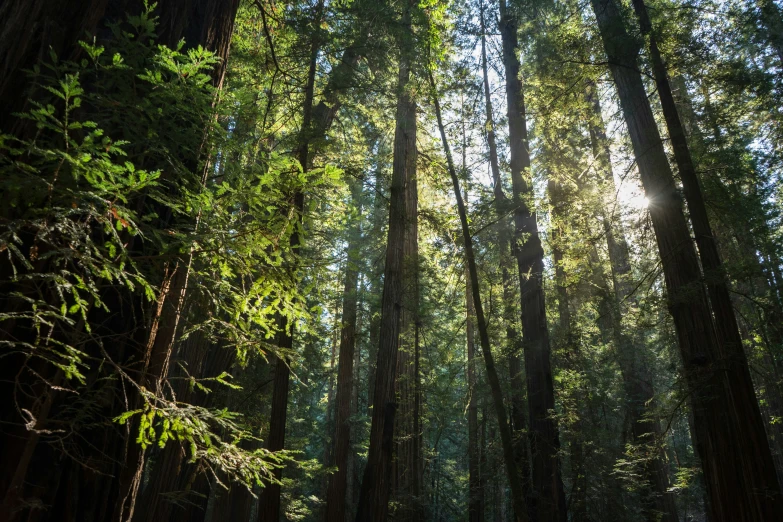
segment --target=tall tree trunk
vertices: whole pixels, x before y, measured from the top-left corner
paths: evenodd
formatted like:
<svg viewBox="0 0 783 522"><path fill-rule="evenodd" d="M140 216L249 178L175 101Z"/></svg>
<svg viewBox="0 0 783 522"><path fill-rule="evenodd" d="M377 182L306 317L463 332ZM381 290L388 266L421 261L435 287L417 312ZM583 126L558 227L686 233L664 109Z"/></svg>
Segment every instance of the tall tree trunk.
<svg viewBox="0 0 783 522"><path fill-rule="evenodd" d="M167 444L165 448L159 452L153 467L149 470L149 478L142 494L139 508L135 512L134 521L143 522L149 520L168 521L173 512L181 514L173 502L167 500L167 494L179 491L185 491L193 493L187 500L196 504L202 491L193 491L189 483L196 467L186 462L187 458L181 447L174 444ZM177 361L187 368L187 373L200 378L217 376L229 369L235 358L235 353L232 349L211 343L202 333L196 332L180 345L177 356ZM207 407L213 405L215 394L200 394L191 388L187 379L183 379L186 375L175 369L175 375L180 378L171 383L179 402L201 405Z"/></svg>
<svg viewBox="0 0 783 522"><path fill-rule="evenodd" d="M392 477L392 457L394 442L394 428L396 411L395 392L398 346L405 297L404 289L406 261L406 229L411 218L408 214L408 195L416 169L416 105L409 88L412 61L413 43L410 11L416 7L409 1L404 4L401 26L404 35L398 39L400 58L398 74L396 119L389 217L389 222L381 313L381 323L375 373L372 418L367 462L362 482L356 518L356 522L386 522Z"/></svg>
<svg viewBox="0 0 783 522"><path fill-rule="evenodd" d="M394 518L403 522L411 522L418 518L419 482L421 475L421 459L419 444L419 377L418 373L419 355L419 296L418 195L415 165L410 171L405 190L406 200L406 217L404 237L403 267L403 305L401 313L401 330L397 366L396 394L397 398L397 413L395 423L395 447L393 492L397 506Z"/></svg>
<svg viewBox="0 0 783 522"><path fill-rule="evenodd" d="M491 391L499 428L503 452L516 520L520 522L528 520L521 477L517 469L512 435L507 416L499 377L495 366L482 304L472 239L469 228L466 211L444 127L435 82L431 72L428 72L437 121L458 208L464 244L465 256L469 271L472 296L480 342L484 358L487 377Z"/></svg>
<svg viewBox="0 0 783 522"><path fill-rule="evenodd" d="M716 332L723 366L732 397L741 407L736 410L737 421L748 442L754 441L753 446L742 461L747 473L753 473L759 489L775 494L777 507L783 514L783 499L761 415L728 287L727 278L709 220L703 196L683 125L674 99L665 64L658 48L657 35L653 28L643 0L632 0L642 33L648 37L653 72L689 212L710 301L715 318Z"/></svg>
<svg viewBox="0 0 783 522"><path fill-rule="evenodd" d="M358 180L351 183L351 196L352 204L357 210L357 216L351 219L346 260L346 271L343 298L342 330L340 339L334 434L334 457L333 464L338 469L330 476L326 499L326 521L344 522L346 510L346 491L348 482L351 478L348 473L350 454L350 430L351 403L354 387L354 356L356 341L357 309L357 286L359 277L358 250L361 239L361 206L362 185Z"/></svg>
<svg viewBox="0 0 783 522"><path fill-rule="evenodd" d="M349 447L349 453L348 462L346 468L346 479L347 483L346 488L344 519L347 522L353 518L353 507L355 503L355 497L359 484L358 472L359 466L358 460L359 456L356 451L355 447ZM353 372L354 372L351 407L351 416L357 416L360 410L361 384L362 381L359 375L359 370L361 366L361 345L357 340L354 352ZM361 337L361 333L364 314L364 303L362 297L365 291L361 276L360 276L358 293L361 299L358 303L358 307L359 313L357 319L356 333L357 337ZM352 425L349 432L349 441L354 439L355 435Z"/></svg>
<svg viewBox="0 0 783 522"><path fill-rule="evenodd" d="M755 397L742 375L748 371L744 358L726 337L727 324L720 325L717 337L700 271L699 260L692 242L674 180L638 69L639 45L627 34L621 13L614 0L592 0L609 63L617 88L649 206L666 282L668 305L674 321L694 409L695 438L701 458L710 502L712 518L716 521L769 520L783 518L783 503ZM717 302L715 308L718 321L728 320Z"/></svg>
<svg viewBox="0 0 783 522"><path fill-rule="evenodd" d="M566 521L565 494L557 455L560 447L558 430L552 415L554 408L554 392L550 356L551 350L546 317L543 286L543 250L539 236L536 215L532 209L533 187L529 182L530 166L524 96L521 82L517 35L518 21L515 14L507 8L505 0L500 1L500 25L506 81L506 91L508 107L510 162L513 194L515 235L514 239L520 283L522 311L522 328L528 395L532 473L531 511L533 518L544 521Z"/></svg>
<svg viewBox="0 0 783 522"><path fill-rule="evenodd" d="M487 137L490 164L493 180L494 205L498 220L498 237L503 294L503 318L506 328L506 337L510 348L508 358L511 387L511 418L517 466L517 470L521 475L523 490L527 503L530 497L529 460L524 399L524 385L520 360L520 354L523 350L522 340L516 327L518 312L516 312L514 289L520 283L513 280L511 256L515 256L515 244L511 242L512 235L508 216L513 208L505 193L499 167L488 68L484 6L482 1L481 8L481 51Z"/></svg>

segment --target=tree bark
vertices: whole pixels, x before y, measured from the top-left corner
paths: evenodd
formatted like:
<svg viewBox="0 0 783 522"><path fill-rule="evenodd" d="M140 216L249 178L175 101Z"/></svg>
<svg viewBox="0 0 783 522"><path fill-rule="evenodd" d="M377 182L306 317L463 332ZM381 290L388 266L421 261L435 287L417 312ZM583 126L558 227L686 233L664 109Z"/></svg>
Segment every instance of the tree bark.
<svg viewBox="0 0 783 522"><path fill-rule="evenodd" d="M458 208L464 244L465 256L469 271L472 296L480 342L484 358L486 371L498 422L503 452L516 520L520 522L528 520L521 477L516 468L516 462L512 435L507 416L499 377L496 370L483 309L471 234L469 228L466 211L444 127L435 83L431 72L428 72L437 121Z"/></svg>
<svg viewBox="0 0 783 522"><path fill-rule="evenodd" d="M554 408L554 391L550 358L551 350L546 315L543 286L543 254L535 212L531 208L534 187L526 180L530 175L530 167L524 95L520 78L517 35L518 21L515 14L507 8L505 0L500 0L500 25L506 81L506 91L508 108L510 160L514 209L515 246L519 276L522 311L522 330L527 382L532 470L531 516L539 520L564 522L566 518L565 494L557 455L560 447L558 429L551 415Z"/></svg>
<svg viewBox="0 0 783 522"><path fill-rule="evenodd" d="M357 286L359 277L358 250L361 239L361 200L362 186L360 182L353 181L351 187L351 196L352 204L357 210L358 215L351 220L346 260L346 270L343 297L342 327L339 352L334 434L334 459L333 464L338 469L330 476L326 499L326 521L344 522L346 517L346 491L348 482L351 478L348 473L350 455L351 411L351 402L354 386L354 356L356 341L357 309Z"/></svg>
<svg viewBox="0 0 783 522"><path fill-rule="evenodd" d="M397 399L397 413L395 421L395 456L393 466L393 494L397 507L393 518L402 522L412 522L418 518L419 488L422 466L419 444L419 376L418 372L419 358L419 269L418 224L418 194L415 164L410 169L405 191L406 199L406 218L404 235L403 268L403 306L401 314L401 330L397 363L396 395Z"/></svg>
<svg viewBox="0 0 783 522"><path fill-rule="evenodd" d="M399 39L400 59L398 74L396 118L388 232L381 313L381 322L375 374L372 417L368 456L360 492L356 518L356 522L384 522L387 518L392 475L392 461L394 428L397 405L394 398L400 332L404 302L405 253L406 229L411 218L408 214L408 196L406 192L411 189L411 180L415 179L416 161L416 105L409 88L412 60L411 11L416 6L411 2L405 2L400 28L406 35Z"/></svg>
<svg viewBox="0 0 783 522"><path fill-rule="evenodd" d="M700 271L699 260L691 240L673 177L637 66L639 45L627 34L622 16L614 0L592 0L611 71L617 87L645 191L662 263L667 291L667 302L674 321L694 409L695 438L702 462L711 508L711 517L716 521L769 520L783 518L783 503L755 397L742 375L748 368L727 337L727 324L720 324L717 336ZM729 320L716 302L717 321Z"/></svg>
<svg viewBox="0 0 783 522"><path fill-rule="evenodd" d="M0 88L7 103L0 112L0 128L24 135L25 129L17 128L6 111L23 110L29 93L29 78L20 69L30 68L44 57L50 47L62 59L75 59L80 51L77 41L98 30L98 26L125 16L125 10L118 13L108 9L107 2L97 1L66 9L50 2L5 2L0 9L0 16L22 16L24 22L7 24L0 35L0 69L13 72L13 78L4 75ZM192 256L188 254L166 265L158 302L153 305L153 324L137 355L142 367L137 383L158 394L166 377L179 321L182 314ZM225 60L239 1L215 2L208 0L167 6L166 12L180 19L179 27L168 33L178 42L188 30L199 27L199 31L187 35L186 49L202 45ZM101 480L100 485L110 491L112 501L117 494L114 515L115 520L126 520L132 515L144 460L144 451L132 441L128 430L122 443L113 438L122 436L111 430L103 436L106 445L119 453L108 457L118 463L114 480ZM132 337L139 325L126 318L114 320L119 328L111 333ZM136 13L144 8L141 2L130 1L122 5ZM118 413L116 404L101 412L111 418ZM140 395L133 390L130 396L131 407L140 402ZM215 71L212 79L219 86L224 71ZM90 453L99 445L91 441ZM113 303L119 298L106 296L109 302ZM136 302L137 311L142 312L140 302ZM169 43L162 35L159 42ZM72 484L62 484L63 487L77 487ZM104 294L116 293L114 288ZM108 456L104 452L98 459ZM120 353L127 357L123 348Z"/></svg>
<svg viewBox="0 0 783 522"><path fill-rule="evenodd" d="M475 316L469 271L466 270L466 328L467 350L467 377L469 392L468 417L468 455L469 489L468 522L483 522L484 518L483 505L483 486L480 467L480 455L478 435L478 409L476 396L478 391L477 386L475 351L475 334L474 330Z"/></svg>
<svg viewBox="0 0 783 522"><path fill-rule="evenodd" d="M499 167L488 68L486 45L486 33L484 17L484 6L482 1L481 8L481 48L483 83L485 102L485 113L490 165L493 179L494 206L498 219L498 241L501 269L503 296L503 318L506 328L506 338L510 349L508 359L511 387L511 420L518 473L521 473L522 485L526 501L530 499L529 460L524 398L524 386L520 356L523 351L522 340L516 327L516 319L514 287L519 285L512 274L511 256L516 256L508 215L513 209L504 190Z"/></svg>

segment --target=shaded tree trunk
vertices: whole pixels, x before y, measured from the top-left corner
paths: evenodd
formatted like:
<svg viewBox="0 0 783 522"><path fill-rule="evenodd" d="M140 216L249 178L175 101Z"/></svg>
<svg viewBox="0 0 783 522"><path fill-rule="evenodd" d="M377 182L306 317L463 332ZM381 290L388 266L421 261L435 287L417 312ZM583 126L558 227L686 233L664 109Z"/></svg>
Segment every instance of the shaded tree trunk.
<svg viewBox="0 0 783 522"><path fill-rule="evenodd" d="M333 464L338 469L330 476L326 499L326 521L344 522L346 515L346 492L348 481L352 479L349 473L351 427L350 422L352 397L354 389L354 373L357 315L357 287L359 276L358 244L361 240L361 232L360 225L362 184L353 180L351 187L351 196L352 204L357 210L358 215L352 218L349 234L346 261L346 269L343 299L342 327L339 352L334 432L334 457Z"/></svg>
<svg viewBox="0 0 783 522"><path fill-rule="evenodd" d="M416 105L409 88L412 61L411 12L415 7L411 2L405 2L400 26L406 35L398 40L400 51L400 60L398 72L396 118L388 233L381 313L381 321L374 384L372 419L368 455L360 492L356 518L356 522L386 522L392 478L392 457L394 442L394 428L397 405L394 398L398 357L398 347L405 296L404 287L405 280L406 229L411 218L408 214L408 191L415 176L416 166Z"/></svg>
<svg viewBox="0 0 783 522"><path fill-rule="evenodd" d="M324 3L320 0L317 5L313 18L313 33L309 56L310 60L304 96L302 124L299 137L299 143L295 154L303 171L308 172L310 165L310 142L315 135L325 133L325 129L312 127L316 68L320 45L319 33ZM290 373L288 356L281 357L275 356L276 363L269 432L266 442L268 450L275 452L284 449ZM262 491L259 502L259 521L277 522L280 518L280 501L281 487L279 483L283 472L282 467L274 470L275 483L266 484ZM296 192L293 201L298 226L290 238L290 245L293 252L297 251L303 243L303 237L300 229L303 219L305 195L301 192ZM277 320L279 329L277 344L282 353L289 353L293 346L294 326L287 318L281 317Z"/></svg>
<svg viewBox="0 0 783 522"><path fill-rule="evenodd" d="M402 521L412 521L418 518L419 489L422 469L422 461L420 452L419 405L419 376L418 371L419 357L419 273L418 218L418 192L415 166L410 171L405 190L406 200L406 218L404 236L403 267L403 305L401 313L401 328L397 366L396 394L397 398L397 414L395 422L395 448L393 494L398 507L393 518Z"/></svg>
<svg viewBox="0 0 783 522"><path fill-rule="evenodd" d="M498 423L505 462L516 520L522 522L528 519L521 477L517 469L512 435L507 416L499 377L495 366L482 304L476 264L466 211L456 172L447 139L434 79L429 71L429 79L437 121L458 208L462 232L466 260L470 277L471 290L479 337L485 364L487 379L489 383Z"/></svg>
<svg viewBox="0 0 783 522"><path fill-rule="evenodd" d="M533 518L544 521L566 521L565 494L557 456L560 446L557 426L551 415L554 408L554 391L550 358L551 350L547 326L543 287L543 253L535 213L532 208L533 187L527 180L530 175L530 159L528 149L525 104L520 75L517 34L518 22L515 14L507 9L505 0L500 1L500 22L508 108L510 160L514 210L514 239L520 283L520 293L522 308L522 330L527 382L527 394L529 411L532 476L531 512Z"/></svg>
<svg viewBox="0 0 783 522"><path fill-rule="evenodd" d="M748 371L744 358L731 345L726 324L720 324L717 336L700 271L699 260L692 242L672 174L637 66L639 47L626 31L623 18L614 0L592 0L610 67L617 87L649 206L666 282L668 306L674 320L694 410L695 439L702 462L711 508L711 517L716 521L735 521L775 519L783 517L783 503L758 408L752 388L748 389L744 375ZM720 322L727 320L717 301L714 309Z"/></svg>
<svg viewBox="0 0 783 522"><path fill-rule="evenodd" d="M475 315L473 308L473 299L469 274L466 269L466 290L465 294L466 304L467 374L469 393L468 416L468 455L469 489L468 522L483 522L484 518L483 486L480 465L480 453L478 435L478 409L476 396L478 391L477 386L475 351L475 335L474 331Z"/></svg>
<svg viewBox="0 0 783 522"><path fill-rule="evenodd" d="M508 358L511 387L511 418L517 466L517 470L521 475L523 492L528 503L530 495L529 464L524 397L524 385L519 355L523 350L522 341L516 327L515 295L514 288L519 284L512 275L511 256L515 256L515 244L511 242L512 235L508 217L513 208L505 193L499 167L488 71L486 44L486 32L484 18L484 6L482 2L481 21L482 36L481 41L482 69L485 104L485 113L490 165L493 179L494 206L498 219L498 233L503 295L503 318L506 328L506 337L510 348Z"/></svg>

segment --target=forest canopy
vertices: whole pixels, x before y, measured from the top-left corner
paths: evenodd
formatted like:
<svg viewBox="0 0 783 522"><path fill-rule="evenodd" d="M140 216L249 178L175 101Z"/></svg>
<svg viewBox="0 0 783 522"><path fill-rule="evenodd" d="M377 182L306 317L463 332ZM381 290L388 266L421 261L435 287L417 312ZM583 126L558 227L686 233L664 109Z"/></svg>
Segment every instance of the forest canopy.
<svg viewBox="0 0 783 522"><path fill-rule="evenodd" d="M0 10L0 522L129 522L432 521L501 522L678 521L744 522L783 521L783 4L775 0L158 0L4 0Z"/></svg>

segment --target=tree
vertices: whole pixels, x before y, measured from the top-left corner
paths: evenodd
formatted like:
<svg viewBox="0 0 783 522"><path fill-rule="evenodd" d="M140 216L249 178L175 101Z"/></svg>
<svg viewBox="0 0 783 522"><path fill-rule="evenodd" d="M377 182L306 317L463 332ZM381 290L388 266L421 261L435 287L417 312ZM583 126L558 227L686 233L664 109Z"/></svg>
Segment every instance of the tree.
<svg viewBox="0 0 783 522"><path fill-rule="evenodd" d="M346 491L350 477L348 473L350 454L351 422L351 403L354 392L354 354L356 341L357 299L359 272L357 255L361 232L360 224L362 203L362 184L354 180L351 190L352 204L356 206L357 215L354 219L354 224L350 233L346 259L345 282L342 308L343 312L339 354L339 364L337 384L334 444L334 464L338 469L330 479L327 495L326 520L342 521L346 518Z"/></svg>
<svg viewBox="0 0 783 522"><path fill-rule="evenodd" d="M502 443L505 466L510 487L516 520L521 521L528 519L520 474L516 468L516 462L511 431L507 418L499 377L495 366L482 304L476 263L466 211L457 175L446 136L437 94L437 88L431 71L428 70L438 126L458 208L466 260L470 277L472 300L488 380L490 387Z"/></svg>
<svg viewBox="0 0 783 522"><path fill-rule="evenodd" d="M404 36L399 39L400 59L398 69L396 122L394 140L394 158L390 199L389 222L381 313L379 344L377 355L369 452L362 482L356 518L357 522L386 521L391 484L393 441L396 411L394 395L398 357L398 339L401 331L402 311L404 304L405 254L412 251L406 249L406 230L410 226L409 203L414 197L407 192L415 189L416 153L416 105L409 88L413 55L411 24L414 6L409 1L403 5L401 24Z"/></svg>
<svg viewBox="0 0 783 522"><path fill-rule="evenodd" d="M736 362L736 352L729 351L717 336L701 277L698 259L690 237L680 201L657 128L638 72L634 72L639 48L627 34L619 9L614 2L595 0L593 5L630 134L647 198L666 279L668 304L676 325L685 373L693 399L697 443L702 461L714 520L741 520L745 517L762 518L780 510L779 489L770 458L765 438L759 439L755 426L760 426L761 419L748 418L743 423L738 415L755 411L755 404L748 395L749 390L731 374L737 371L743 373L743 361ZM773 470L761 474L742 471L753 461L757 470ZM727 374L717 371L717 366L725 364L735 369ZM726 404L737 404L728 411L724 409ZM750 453L742 458L738 455L744 450ZM770 494L759 495L760 490Z"/></svg>
<svg viewBox="0 0 783 522"><path fill-rule="evenodd" d="M565 496L557 456L559 449L558 430L551 416L554 405L554 392L550 356L551 351L544 303L543 282L543 251L538 233L536 213L530 208L529 199L533 187L525 180L530 168L524 98L519 72L517 33L518 22L514 13L501 0L500 7L500 27L503 44L503 57L506 79L506 92L508 108L510 162L514 204L515 250L520 281L520 291L522 307L522 329L526 371L530 424L530 435L533 491L531 506L533 516L545 520L566 520Z"/></svg>

